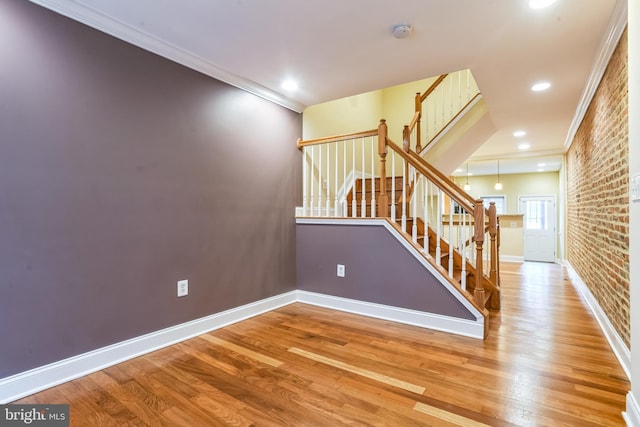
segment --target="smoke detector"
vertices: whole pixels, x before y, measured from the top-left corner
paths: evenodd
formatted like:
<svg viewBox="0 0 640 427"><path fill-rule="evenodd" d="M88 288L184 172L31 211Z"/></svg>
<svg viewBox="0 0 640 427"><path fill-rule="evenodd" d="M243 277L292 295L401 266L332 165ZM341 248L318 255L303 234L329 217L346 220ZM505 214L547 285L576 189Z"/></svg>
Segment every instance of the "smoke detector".
<svg viewBox="0 0 640 427"><path fill-rule="evenodd" d="M414 28L410 25L406 24L397 24L399 25L395 25L392 29L392 34L395 38L400 39L407 38L410 34Z"/></svg>

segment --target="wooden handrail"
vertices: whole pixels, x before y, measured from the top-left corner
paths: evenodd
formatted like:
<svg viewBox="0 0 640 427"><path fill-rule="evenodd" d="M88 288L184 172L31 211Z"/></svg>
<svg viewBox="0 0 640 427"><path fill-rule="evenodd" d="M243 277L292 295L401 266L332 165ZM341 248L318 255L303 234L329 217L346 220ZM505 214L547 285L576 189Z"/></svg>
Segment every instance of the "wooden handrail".
<svg viewBox="0 0 640 427"><path fill-rule="evenodd" d="M421 112L417 111L416 111L409 125L409 129L410 133L415 127L417 123L418 123L421 116Z"/></svg>
<svg viewBox="0 0 640 427"><path fill-rule="evenodd" d="M306 146L329 143L333 142L353 139L362 137L377 136L378 134L378 129L373 129L373 130L351 133L320 138L306 140L302 140L300 137L297 141L297 147L300 149Z"/></svg>
<svg viewBox="0 0 640 427"><path fill-rule="evenodd" d="M447 74L443 74L439 76L436 80L424 93L420 95L420 101L422 102L426 99L429 94L433 92L436 88L448 75L448 72Z"/></svg>
<svg viewBox="0 0 640 427"><path fill-rule="evenodd" d="M412 151L407 152L389 138L387 138L387 145L403 158L407 163L412 165L416 170L433 182L459 205L469 212L473 212L473 207L476 202L474 198L455 185L451 184L450 180L435 168L418 156Z"/></svg>

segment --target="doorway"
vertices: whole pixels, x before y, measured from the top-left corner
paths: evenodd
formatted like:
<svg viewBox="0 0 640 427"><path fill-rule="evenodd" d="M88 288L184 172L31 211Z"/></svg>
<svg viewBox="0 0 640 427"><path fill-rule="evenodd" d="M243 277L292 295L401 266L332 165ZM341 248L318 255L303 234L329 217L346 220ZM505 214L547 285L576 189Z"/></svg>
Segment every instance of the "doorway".
<svg viewBox="0 0 640 427"><path fill-rule="evenodd" d="M519 212L524 214L523 221L524 242L523 253L525 261L551 262L555 262L556 258L556 196L519 196Z"/></svg>

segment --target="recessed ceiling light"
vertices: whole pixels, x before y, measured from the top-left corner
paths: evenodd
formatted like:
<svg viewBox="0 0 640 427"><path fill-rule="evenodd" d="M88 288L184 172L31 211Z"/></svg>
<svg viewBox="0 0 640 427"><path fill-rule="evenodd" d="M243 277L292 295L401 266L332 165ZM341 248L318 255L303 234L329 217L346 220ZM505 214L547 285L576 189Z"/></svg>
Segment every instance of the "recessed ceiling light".
<svg viewBox="0 0 640 427"><path fill-rule="evenodd" d="M530 144L528 143L522 143L518 145L518 149L521 150L528 150L530 148Z"/></svg>
<svg viewBox="0 0 640 427"><path fill-rule="evenodd" d="M282 84L282 88L285 90L290 91L294 91L298 89L298 85L295 81L291 80L285 80Z"/></svg>
<svg viewBox="0 0 640 427"><path fill-rule="evenodd" d="M542 168L543 167L547 164L543 163L538 163L537 166Z"/></svg>
<svg viewBox="0 0 640 427"><path fill-rule="evenodd" d="M513 133L513 136L518 137L522 137L526 135L526 132L523 130L518 130Z"/></svg>
<svg viewBox="0 0 640 427"><path fill-rule="evenodd" d="M531 87L531 90L537 92L546 90L550 88L551 84L551 83L544 81L543 82L539 82L535 84Z"/></svg>
<svg viewBox="0 0 640 427"><path fill-rule="evenodd" d="M555 2L557 0L529 0L529 7L533 9L540 9L545 8L549 6Z"/></svg>

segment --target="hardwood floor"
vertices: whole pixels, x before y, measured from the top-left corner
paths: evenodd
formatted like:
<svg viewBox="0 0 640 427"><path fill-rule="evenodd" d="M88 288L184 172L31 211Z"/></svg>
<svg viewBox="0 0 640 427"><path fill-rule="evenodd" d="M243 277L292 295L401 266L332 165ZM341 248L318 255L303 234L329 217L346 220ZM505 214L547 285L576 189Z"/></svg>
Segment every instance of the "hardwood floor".
<svg viewBox="0 0 640 427"><path fill-rule="evenodd" d="M621 414L630 385L594 319L559 265L534 263L502 264L502 311L492 313L489 339L481 341L297 303L109 368L34 395L14 403L70 403L72 426L118 425L183 426L327 426L350 425L407 426L624 426Z"/></svg>

